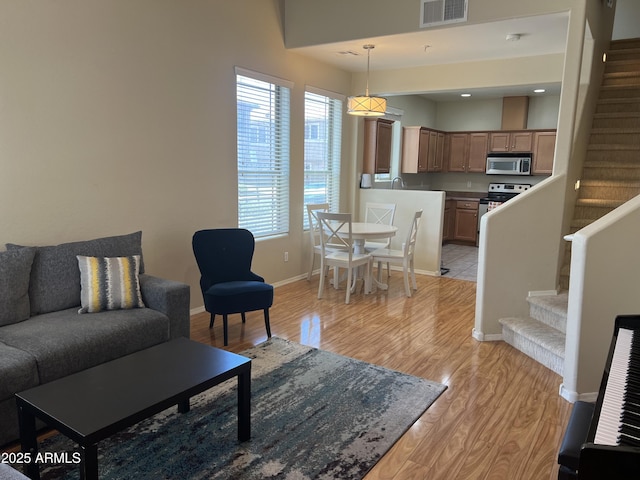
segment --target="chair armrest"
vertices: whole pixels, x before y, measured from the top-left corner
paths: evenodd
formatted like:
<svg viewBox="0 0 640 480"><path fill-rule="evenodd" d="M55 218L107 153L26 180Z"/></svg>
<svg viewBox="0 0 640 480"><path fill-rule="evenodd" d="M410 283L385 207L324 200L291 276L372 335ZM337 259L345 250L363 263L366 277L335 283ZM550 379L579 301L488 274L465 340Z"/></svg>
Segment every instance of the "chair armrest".
<svg viewBox="0 0 640 480"><path fill-rule="evenodd" d="M169 318L170 322L170 338L173 339L180 337L190 338L190 287L186 284L153 276L146 274L141 274L139 277L142 296L144 302L147 307L161 312Z"/></svg>

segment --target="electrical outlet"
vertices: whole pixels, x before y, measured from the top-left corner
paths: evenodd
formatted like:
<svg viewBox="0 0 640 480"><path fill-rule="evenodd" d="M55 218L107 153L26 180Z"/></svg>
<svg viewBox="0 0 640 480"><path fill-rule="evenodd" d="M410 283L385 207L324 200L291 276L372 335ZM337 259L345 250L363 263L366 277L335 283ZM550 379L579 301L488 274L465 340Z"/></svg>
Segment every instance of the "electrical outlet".
<svg viewBox="0 0 640 480"><path fill-rule="evenodd" d="M289 256L288 252L285 251L284 254L284 261L287 262L288 262Z"/></svg>
<svg viewBox="0 0 640 480"><path fill-rule="evenodd" d="M472 183L471 181L467 181L467 188L471 188L472 187Z"/></svg>

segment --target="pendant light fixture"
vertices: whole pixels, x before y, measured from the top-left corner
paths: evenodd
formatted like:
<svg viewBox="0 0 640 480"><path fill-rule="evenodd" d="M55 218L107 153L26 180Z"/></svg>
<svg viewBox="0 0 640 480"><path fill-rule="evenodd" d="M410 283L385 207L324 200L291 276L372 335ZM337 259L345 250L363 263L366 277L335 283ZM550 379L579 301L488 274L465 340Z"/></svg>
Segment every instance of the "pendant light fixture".
<svg viewBox="0 0 640 480"><path fill-rule="evenodd" d="M367 50L367 67L366 88L364 96L352 96L348 98L347 113L351 115L360 116L383 116L386 111L386 99L374 96L369 96L369 79L370 57L370 52L375 46L371 44L367 44L362 47Z"/></svg>

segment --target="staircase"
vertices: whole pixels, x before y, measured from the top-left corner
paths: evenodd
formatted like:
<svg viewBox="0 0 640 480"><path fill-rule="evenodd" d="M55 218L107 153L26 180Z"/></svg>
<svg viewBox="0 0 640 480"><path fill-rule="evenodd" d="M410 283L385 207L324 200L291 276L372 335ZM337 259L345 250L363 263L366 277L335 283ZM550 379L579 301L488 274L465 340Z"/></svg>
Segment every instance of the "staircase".
<svg viewBox="0 0 640 480"><path fill-rule="evenodd" d="M594 115L591 134L570 232L573 233L590 224L640 193L640 39L611 41L596 111ZM562 293L558 295L528 297L530 312L528 318L506 318L499 320L503 327L503 340L562 376L563 371L568 295L571 255L571 242L565 242L565 252L559 280Z"/></svg>

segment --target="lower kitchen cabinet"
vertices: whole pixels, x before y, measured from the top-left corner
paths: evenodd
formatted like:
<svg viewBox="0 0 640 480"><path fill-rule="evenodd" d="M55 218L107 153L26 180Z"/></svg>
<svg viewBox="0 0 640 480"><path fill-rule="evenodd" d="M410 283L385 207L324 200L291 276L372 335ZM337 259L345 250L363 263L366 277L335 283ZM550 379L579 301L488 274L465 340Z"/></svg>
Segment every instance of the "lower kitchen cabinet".
<svg viewBox="0 0 640 480"><path fill-rule="evenodd" d="M455 216L453 239L459 241L469 242L474 244L476 243L477 235L478 211L479 201L475 200L456 201Z"/></svg>
<svg viewBox="0 0 640 480"><path fill-rule="evenodd" d="M442 240L444 244L449 241L453 238L453 232L455 212L455 208L456 200L446 200L445 203L443 225L443 236Z"/></svg>

